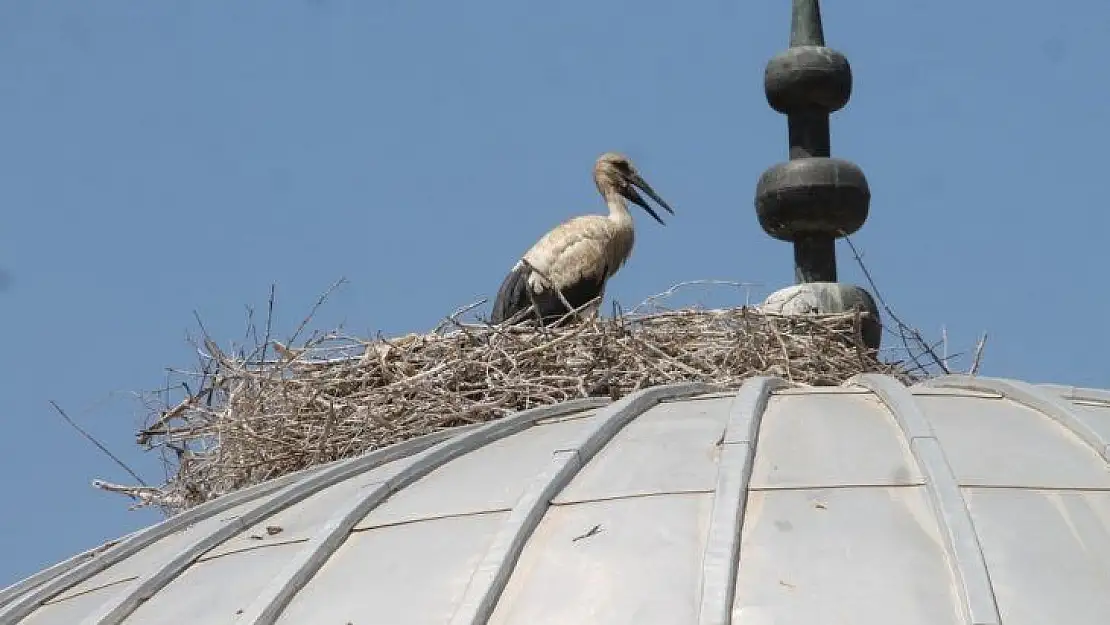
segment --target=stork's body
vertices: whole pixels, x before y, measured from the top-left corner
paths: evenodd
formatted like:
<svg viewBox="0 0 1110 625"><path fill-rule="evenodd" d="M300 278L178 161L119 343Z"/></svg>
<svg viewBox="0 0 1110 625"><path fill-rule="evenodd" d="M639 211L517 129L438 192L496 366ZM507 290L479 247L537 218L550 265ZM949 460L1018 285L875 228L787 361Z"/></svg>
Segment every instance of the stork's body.
<svg viewBox="0 0 1110 625"><path fill-rule="evenodd" d="M492 323L501 323L515 317L519 320L540 318L543 324L551 324L594 300L593 305L583 310L596 313L604 294L607 281L625 264L633 249L635 237L633 220L628 208L628 200L640 205L659 222L664 223L639 195L634 187L638 187L672 214L672 210L639 175L627 158L617 154L607 153L598 159L594 169L595 182L609 209L608 215L589 215L572 218L544 235L514 266L503 281L494 304L491 319ZM527 314L521 314L531 307L535 309Z"/></svg>

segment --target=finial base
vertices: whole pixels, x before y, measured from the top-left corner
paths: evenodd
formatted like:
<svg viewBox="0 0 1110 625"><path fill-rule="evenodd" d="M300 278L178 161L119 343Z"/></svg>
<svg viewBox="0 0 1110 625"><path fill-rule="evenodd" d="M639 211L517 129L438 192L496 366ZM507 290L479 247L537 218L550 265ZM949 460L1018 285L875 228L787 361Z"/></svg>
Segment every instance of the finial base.
<svg viewBox="0 0 1110 625"><path fill-rule="evenodd" d="M879 349L881 342L882 328L880 315L875 300L867 290L855 285L830 282L813 282L788 287L775 292L768 296L758 308L763 311L789 315L846 313L858 309L869 314L863 318L862 331L864 345L871 349Z"/></svg>

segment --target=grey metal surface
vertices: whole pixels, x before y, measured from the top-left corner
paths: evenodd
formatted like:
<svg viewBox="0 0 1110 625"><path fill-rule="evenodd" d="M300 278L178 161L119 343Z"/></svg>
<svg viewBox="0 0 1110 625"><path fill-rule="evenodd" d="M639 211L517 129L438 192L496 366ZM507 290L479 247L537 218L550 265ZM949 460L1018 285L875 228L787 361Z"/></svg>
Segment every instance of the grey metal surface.
<svg viewBox="0 0 1110 625"><path fill-rule="evenodd" d="M922 484L922 478L908 445L892 418L875 416L883 412L881 402L870 394L833 395L821 394L799 394L773 397L767 406L760 430L759 448L752 476L752 488L804 488L825 486L908 485Z"/></svg>
<svg viewBox="0 0 1110 625"><path fill-rule="evenodd" d="M15 597L25 594L88 561L119 543L125 541L138 532L133 533L104 543L56 564L0 590L0 607L9 602Z"/></svg>
<svg viewBox="0 0 1110 625"><path fill-rule="evenodd" d="M1110 447L1105 436L1084 419L1067 401L1044 389L1040 389L1025 382L989 378L952 375L931 380L926 384L934 386L949 386L995 391L1021 404L1051 417L1073 434L1081 439L1105 460L1110 460Z"/></svg>
<svg viewBox="0 0 1110 625"><path fill-rule="evenodd" d="M462 598L469 579L484 553L508 517L508 511L439 518L375 529L355 532L310 581L293 599L277 621L279 625L326 624L405 625L442 624L448 621Z"/></svg>
<svg viewBox="0 0 1110 625"><path fill-rule="evenodd" d="M489 622L493 625L554 625L558 624L665 625L696 622L697 597L702 546L712 507L711 493L682 493L665 496L642 496L551 507L526 546Z"/></svg>
<svg viewBox="0 0 1110 625"><path fill-rule="evenodd" d="M965 621L976 624L1000 624L1000 617L991 586L990 577L968 508L944 450L913 396L905 387L884 376L869 374L857 376L848 382L868 388L884 403L900 427L926 479L925 484L937 522L942 530L949 563Z"/></svg>
<svg viewBox="0 0 1110 625"><path fill-rule="evenodd" d="M813 622L943 624L1104 623L1110 608L1110 478L1110 391L951 375L909 388L887 376L864 375L836 388L797 387L779 378L755 378L733 393L693 384L650 388L613 403L593 399L521 413L491 424L408 443L315 469L226 497L71 559L0 592L0 624L327 623L453 624L660 623L809 625Z"/></svg>
<svg viewBox="0 0 1110 625"><path fill-rule="evenodd" d="M851 623L917 625L941 625L964 623L957 610L957 598L945 559L941 536L923 486L898 487L878 486L863 488L822 488L751 491L741 546L733 618L735 623L768 623L798 625L818 623Z"/></svg>
<svg viewBox="0 0 1110 625"><path fill-rule="evenodd" d="M713 489L717 471L717 460L711 453L721 433L732 398L722 398L690 402L661 404L646 412L619 432L553 501L557 505L588 501L670 492L707 492Z"/></svg>
<svg viewBox="0 0 1110 625"><path fill-rule="evenodd" d="M990 572L1003 621L1007 625L1030 625L1048 623L1105 623L1110 612L1110 578L1108 567L1110 557L1110 492L1057 490L969 488L965 490Z"/></svg>
<svg viewBox="0 0 1110 625"><path fill-rule="evenodd" d="M1110 472L1107 461L1086 441L1059 421L1056 416L1044 413L1016 398L986 399L971 397L938 397L924 396L918 398L918 404L934 429L960 484L966 486L1037 488L1110 488ZM1083 418L1074 407L1068 407L1074 421ZM957 377L943 382L948 384L961 382Z"/></svg>

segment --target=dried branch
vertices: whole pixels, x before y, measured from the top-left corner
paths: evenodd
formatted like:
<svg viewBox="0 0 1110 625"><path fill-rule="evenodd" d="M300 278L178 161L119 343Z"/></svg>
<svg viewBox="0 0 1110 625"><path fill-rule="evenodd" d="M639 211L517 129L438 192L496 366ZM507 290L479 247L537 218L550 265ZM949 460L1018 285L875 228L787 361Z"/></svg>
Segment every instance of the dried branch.
<svg viewBox="0 0 1110 625"><path fill-rule="evenodd" d="M114 454L103 444L73 421L63 409L54 401L50 399L50 403L66 422L80 434L95 445L101 451L142 485L147 486L140 476Z"/></svg>
<svg viewBox="0 0 1110 625"><path fill-rule="evenodd" d="M947 355L947 340L946 329L944 338L936 345L928 343L918 330L905 323L893 311L882 296L869 271L857 249L848 235L842 231L841 234L852 252L853 256L864 275L880 307L897 326L897 335L905 348L905 352L914 362L915 366L914 371L926 372L933 366L937 367L945 374L951 373L948 363L953 356ZM937 345L942 345L944 355L938 355L936 351ZM926 359L932 362L922 362Z"/></svg>

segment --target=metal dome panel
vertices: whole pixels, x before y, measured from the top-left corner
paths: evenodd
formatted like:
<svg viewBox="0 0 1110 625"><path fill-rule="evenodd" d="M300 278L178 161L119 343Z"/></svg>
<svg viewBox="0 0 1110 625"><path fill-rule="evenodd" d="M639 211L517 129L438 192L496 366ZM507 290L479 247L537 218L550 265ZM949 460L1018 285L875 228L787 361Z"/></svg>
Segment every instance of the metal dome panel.
<svg viewBox="0 0 1110 625"><path fill-rule="evenodd" d="M779 378L755 378L733 394L695 383L646 389L612 403L600 399L580 400L519 413L496 422L425 437L235 492L62 563L0 592L0 624L336 623L443 624L785 624L823 622L938 624L1103 623L1110 606L1110 392L952 375L909 388L886 376L862 375L837 388L796 387Z"/></svg>
<svg viewBox="0 0 1110 625"><path fill-rule="evenodd" d="M756 457L751 484L752 489L788 488L793 489L826 486L895 486L921 484L923 479L915 463L907 441L892 418L885 414L881 402L870 393L854 391L834 394L825 393L778 395L770 401L762 418L759 436L760 453Z"/></svg>

